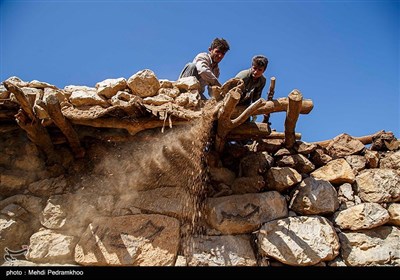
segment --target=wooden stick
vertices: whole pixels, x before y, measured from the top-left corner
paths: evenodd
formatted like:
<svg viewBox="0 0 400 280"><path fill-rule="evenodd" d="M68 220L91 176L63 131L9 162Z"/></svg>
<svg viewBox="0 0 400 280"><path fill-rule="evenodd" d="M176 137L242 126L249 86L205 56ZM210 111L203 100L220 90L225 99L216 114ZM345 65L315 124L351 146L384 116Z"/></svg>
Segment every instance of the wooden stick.
<svg viewBox="0 0 400 280"><path fill-rule="evenodd" d="M48 114L53 121L59 128L66 137L69 143L74 154L75 158L83 158L85 154L85 150L82 147L78 136L71 124L63 115L61 111L61 107L58 98L54 95L48 95L45 99L44 105Z"/></svg>
<svg viewBox="0 0 400 280"><path fill-rule="evenodd" d="M36 117L33 111L32 106L29 102L24 93L19 87L8 81L4 81L3 83L6 88L9 92L12 92L15 96L18 102L23 110L32 121L36 119Z"/></svg>
<svg viewBox="0 0 400 280"><path fill-rule="evenodd" d="M240 139L261 138L265 138L272 133L269 125L265 123L251 122L246 122L234 128L230 131L226 137L228 139Z"/></svg>
<svg viewBox="0 0 400 280"><path fill-rule="evenodd" d="M47 130L41 125L39 120L35 119L36 120L31 121L24 111L21 108L15 116L18 125L26 132L29 139L31 141L41 149L45 154L50 163L56 162L57 157L54 151L54 147L50 137Z"/></svg>
<svg viewBox="0 0 400 280"><path fill-rule="evenodd" d="M365 145L371 144L373 142L373 138L385 131L381 130L371 135L369 135L358 137L353 137L352 135L353 138L358 140L364 144ZM309 143L311 144L315 144L318 145L322 147L326 147L334 140L332 139L328 140L326 140L314 142Z"/></svg>
<svg viewBox="0 0 400 280"><path fill-rule="evenodd" d="M275 77L271 77L270 80L270 85L268 93L267 98L268 101L272 101L274 96L275 90L275 83L276 79ZM270 120L270 114L264 114L263 122L266 123L268 123L270 126L269 118Z"/></svg>
<svg viewBox="0 0 400 280"><path fill-rule="evenodd" d="M270 101L266 101L266 100L261 98L260 100L262 100L262 104L258 109L253 112L252 111L252 115L256 115L267 114L275 112L286 112L289 104L289 100L286 96L286 98L281 98L274 100ZM303 99L301 105L300 115L301 114L306 114L310 113L313 108L313 104L312 100L307 99ZM246 106L237 106L232 114L233 117L240 115L246 108Z"/></svg>
<svg viewBox="0 0 400 280"><path fill-rule="evenodd" d="M15 116L17 123L22 129L26 131L28 138L43 151L46 155L50 163L53 163L57 161L57 157L54 151L54 147L50 137L47 130L41 125L40 120L36 117L30 104L22 90L17 86L8 81L4 81L3 83L7 90L13 93L17 99L21 107L18 112Z"/></svg>
<svg viewBox="0 0 400 280"><path fill-rule="evenodd" d="M237 126L242 124L248 119L252 116L252 112L256 111L261 105L262 107L262 100L258 99L258 100L250 105L243 113L233 120L232 121L232 128L237 127Z"/></svg>
<svg viewBox="0 0 400 280"><path fill-rule="evenodd" d="M276 79L275 77L271 77L270 80L270 85L267 98L268 101L271 101L273 98L275 90L275 83Z"/></svg>
<svg viewBox="0 0 400 280"><path fill-rule="evenodd" d="M286 111L289 115L291 120L287 123L288 136L289 138L287 144L290 146L294 144L295 138L294 128L298 118L298 113L307 114L313 109L313 104L311 100L302 100L301 92L295 90L290 93L288 98L281 98L277 100L267 101L261 98L254 103L247 107L245 106L236 106L240 98L240 90L238 87L232 89L225 97L223 105L219 115L215 146L215 150L218 152L222 152L224 146L225 138L232 129L242 124L248 117L260 114L268 114L274 112ZM237 117L233 121L232 117ZM298 97L301 100L297 101ZM289 104L291 108L289 109Z"/></svg>
<svg viewBox="0 0 400 280"><path fill-rule="evenodd" d="M281 132L273 132L275 131L271 132L271 134L263 138L270 139L284 139L285 137L285 133ZM300 140L301 138L301 133L295 133L295 138L296 140Z"/></svg>
<svg viewBox="0 0 400 280"><path fill-rule="evenodd" d="M225 143L225 138L226 136L232 128L232 123L231 116L233 112L235 107L240 100L241 94L236 88L230 90L228 94L224 98L222 107L220 109L218 116L218 123L215 142L215 150L219 153L221 153L224 147Z"/></svg>
<svg viewBox="0 0 400 280"><path fill-rule="evenodd" d="M265 123L253 123L245 123L233 129L226 137L227 140L235 140L256 139L285 139L285 133L281 132L271 131L269 125ZM295 133L296 140L301 140L301 133Z"/></svg>
<svg viewBox="0 0 400 280"><path fill-rule="evenodd" d="M119 120L121 119L105 118L100 118L96 119L91 119L87 120L83 119L79 119L69 120L74 124L89 126L101 128L113 128L126 129L130 135L135 135L135 134L144 130L149 129L160 127L163 127L165 121L157 119L153 119L147 118L149 119L131 120L125 119ZM176 120L172 122L175 125L187 124L189 122L185 120L184 121L180 120Z"/></svg>
<svg viewBox="0 0 400 280"><path fill-rule="evenodd" d="M296 123L298 119L302 106L302 95L299 91L295 89L289 95L289 105L287 111L285 122L285 144L284 142L285 147L289 149L292 148L295 142L295 131Z"/></svg>

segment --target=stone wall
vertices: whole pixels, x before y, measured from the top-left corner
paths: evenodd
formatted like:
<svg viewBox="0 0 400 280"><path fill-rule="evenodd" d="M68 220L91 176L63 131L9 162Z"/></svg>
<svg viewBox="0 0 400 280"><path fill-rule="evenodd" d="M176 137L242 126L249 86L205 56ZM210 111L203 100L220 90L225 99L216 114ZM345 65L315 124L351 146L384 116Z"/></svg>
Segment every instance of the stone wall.
<svg viewBox="0 0 400 280"><path fill-rule="evenodd" d="M51 264L84 265L239 266L400 266L400 153L399 149L389 150L378 137L369 148L347 134L339 135L326 147L298 141L292 151L282 148L282 140L269 140L255 141L245 145L229 141L221 158L204 150L206 161L204 186L201 192L190 192L191 186L180 183L173 185L174 179L155 181L138 189L135 184L139 181L131 179L141 164L129 148L133 146L143 146L147 143L113 143L90 139L83 143L88 152L84 159L75 160L66 145L59 145L57 152L63 155L64 162L50 166L45 165L42 155L20 129L1 135L1 172L0 189L1 229L0 252L6 248L16 251L29 245L27 256L16 256L14 261L9 258L3 265L34 265ZM186 176L182 166L170 167L168 173L174 178ZM170 157L173 152L161 164L163 169L174 163ZM156 172L153 162L146 167ZM153 175L142 170L141 175L149 177ZM203 195L203 200L196 200L195 195ZM160 132L160 138L169 136ZM194 205L201 202L201 208Z"/></svg>

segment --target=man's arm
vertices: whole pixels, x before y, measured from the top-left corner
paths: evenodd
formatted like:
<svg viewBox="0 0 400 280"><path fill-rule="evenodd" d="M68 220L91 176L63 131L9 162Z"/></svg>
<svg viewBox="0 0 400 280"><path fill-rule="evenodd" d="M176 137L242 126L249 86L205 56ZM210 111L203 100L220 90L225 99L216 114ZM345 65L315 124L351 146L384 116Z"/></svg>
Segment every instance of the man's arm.
<svg viewBox="0 0 400 280"><path fill-rule="evenodd" d="M199 74L204 81L206 81L209 86L221 86L220 82L218 81L219 73L219 69L217 65L214 69L214 73L211 67L211 60L207 53L202 53L198 55L197 55L195 59L196 67L199 73Z"/></svg>
<svg viewBox="0 0 400 280"><path fill-rule="evenodd" d="M260 86L256 87L254 91L253 96L252 102L254 102L261 98L262 92L264 88L266 83L266 79L265 78L261 80Z"/></svg>

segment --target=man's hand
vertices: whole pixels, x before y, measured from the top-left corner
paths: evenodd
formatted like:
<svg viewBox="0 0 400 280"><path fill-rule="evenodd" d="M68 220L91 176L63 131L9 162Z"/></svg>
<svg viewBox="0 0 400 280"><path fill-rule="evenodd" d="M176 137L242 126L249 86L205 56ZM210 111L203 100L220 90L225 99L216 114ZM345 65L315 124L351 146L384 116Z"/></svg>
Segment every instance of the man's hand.
<svg viewBox="0 0 400 280"><path fill-rule="evenodd" d="M251 99L252 99L252 95L254 91L254 87L253 89L246 93L245 97L241 100L244 101L250 98Z"/></svg>

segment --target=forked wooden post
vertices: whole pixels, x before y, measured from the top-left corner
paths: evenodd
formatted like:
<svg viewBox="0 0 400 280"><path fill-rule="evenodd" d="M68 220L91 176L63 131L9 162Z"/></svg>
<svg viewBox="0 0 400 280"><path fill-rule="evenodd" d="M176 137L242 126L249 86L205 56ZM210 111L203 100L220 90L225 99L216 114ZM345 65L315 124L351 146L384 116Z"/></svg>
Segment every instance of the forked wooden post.
<svg viewBox="0 0 400 280"><path fill-rule="evenodd" d="M215 150L220 154L223 150L226 136L232 128L232 123L231 116L234 109L240 99L240 92L234 89L233 89L225 96L224 101L224 106L221 107L220 112L218 118L218 124L215 142Z"/></svg>
<svg viewBox="0 0 400 280"><path fill-rule="evenodd" d="M289 102L286 115L285 124L285 142L284 144L287 149L292 148L296 140L295 133L296 122L297 122L300 112L302 108L302 94L296 89L289 94L288 99L289 97Z"/></svg>
<svg viewBox="0 0 400 280"><path fill-rule="evenodd" d="M15 117L17 124L26 132L29 139L43 151L46 155L49 162L56 162L57 157L54 151L54 147L49 134L45 127L41 126L41 121L38 119L33 111L32 107L24 93L19 87L8 81L4 81L3 83L7 90L13 93L21 107Z"/></svg>
<svg viewBox="0 0 400 280"><path fill-rule="evenodd" d="M274 96L275 90L275 83L276 79L275 77L271 77L270 80L270 85L268 93L267 98L268 101L272 101ZM271 125L270 121L269 123L270 115L271 114L264 114L264 117L263 122L268 124Z"/></svg>

